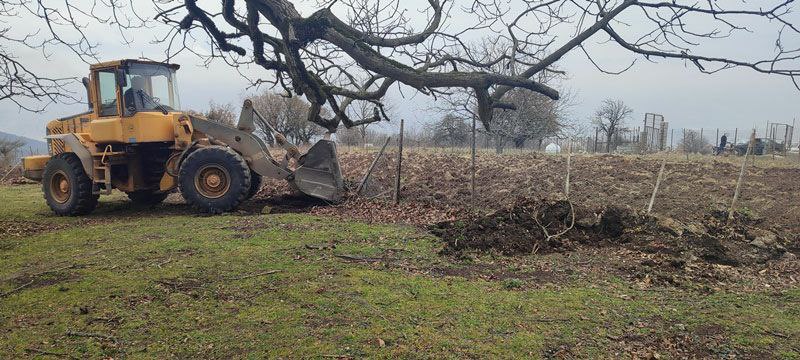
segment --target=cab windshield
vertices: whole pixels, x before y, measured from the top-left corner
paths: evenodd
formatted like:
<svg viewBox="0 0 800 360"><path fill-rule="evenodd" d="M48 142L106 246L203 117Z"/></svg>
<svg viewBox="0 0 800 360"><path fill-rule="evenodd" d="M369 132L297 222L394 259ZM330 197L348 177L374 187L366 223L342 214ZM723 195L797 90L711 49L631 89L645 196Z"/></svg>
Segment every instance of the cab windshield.
<svg viewBox="0 0 800 360"><path fill-rule="evenodd" d="M126 72L127 84L123 89L124 105L126 116L141 111L171 111L180 109L180 105L177 90L177 84L176 71L168 66L149 64L142 64L132 63L128 68Z"/></svg>

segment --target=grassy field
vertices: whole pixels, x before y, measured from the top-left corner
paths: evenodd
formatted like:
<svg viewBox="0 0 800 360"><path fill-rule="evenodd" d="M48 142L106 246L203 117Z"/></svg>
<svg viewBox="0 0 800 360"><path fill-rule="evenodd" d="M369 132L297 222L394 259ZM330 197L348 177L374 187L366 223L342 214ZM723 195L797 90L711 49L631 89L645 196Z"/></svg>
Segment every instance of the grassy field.
<svg viewBox="0 0 800 360"><path fill-rule="evenodd" d="M494 264L493 254L459 260L438 255L440 240L417 228L389 225L372 225L304 215L241 213L210 217L194 215L182 204L166 204L153 209L134 209L120 196L105 198L93 216L82 218L58 218L50 214L36 185L0 187L0 226L7 228L0 235L0 358L39 357L91 358L110 357L141 358L483 358L602 357L663 355L677 357L736 356L747 358L800 358L800 290L743 292L718 291L709 293L665 287L641 289L614 277L589 281L577 276L540 283L508 277L504 279L440 275L479 264ZM506 269L524 274L528 269Z"/></svg>

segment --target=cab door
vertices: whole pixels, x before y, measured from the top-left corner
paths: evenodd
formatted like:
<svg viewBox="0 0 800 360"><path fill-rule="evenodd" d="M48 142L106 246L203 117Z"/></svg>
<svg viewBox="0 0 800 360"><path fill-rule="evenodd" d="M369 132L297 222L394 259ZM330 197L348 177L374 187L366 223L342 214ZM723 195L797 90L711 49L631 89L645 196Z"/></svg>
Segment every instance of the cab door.
<svg viewBox="0 0 800 360"><path fill-rule="evenodd" d="M119 117L122 109L122 103L118 86L119 82L117 78L117 72L115 68L96 70L95 83L97 91L98 106L96 108L98 118Z"/></svg>
<svg viewBox="0 0 800 360"><path fill-rule="evenodd" d="M122 102L117 69L112 67L103 69L96 70L94 74L94 79L96 101L95 112L97 118L91 124L91 137L97 143L122 143L126 140L123 134L123 125L121 121L121 115L123 107Z"/></svg>

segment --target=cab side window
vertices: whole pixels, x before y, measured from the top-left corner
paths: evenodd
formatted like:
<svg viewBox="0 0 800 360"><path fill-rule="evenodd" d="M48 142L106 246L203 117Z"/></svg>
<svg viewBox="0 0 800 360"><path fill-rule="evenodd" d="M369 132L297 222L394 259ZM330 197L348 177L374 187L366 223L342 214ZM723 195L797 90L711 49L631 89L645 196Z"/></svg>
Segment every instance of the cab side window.
<svg viewBox="0 0 800 360"><path fill-rule="evenodd" d="M100 116L118 116L116 85L117 85L115 72L111 70L106 71L99 71L98 74L99 96L100 100Z"/></svg>

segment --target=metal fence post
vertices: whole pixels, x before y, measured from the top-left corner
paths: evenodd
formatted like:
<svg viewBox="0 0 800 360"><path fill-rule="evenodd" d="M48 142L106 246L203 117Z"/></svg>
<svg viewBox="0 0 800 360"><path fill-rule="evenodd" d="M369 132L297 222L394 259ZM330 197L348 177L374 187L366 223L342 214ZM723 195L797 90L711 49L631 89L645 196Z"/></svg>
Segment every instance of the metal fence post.
<svg viewBox="0 0 800 360"><path fill-rule="evenodd" d="M397 161L397 165L395 187L395 191L394 198L395 204L399 204L400 196L400 192L401 180L400 181L402 161L403 143L404 123L404 119L401 119L400 126L399 141Z"/></svg>
<svg viewBox="0 0 800 360"><path fill-rule="evenodd" d="M471 156L471 183L470 187L471 191L471 205L475 208L476 186L476 118L474 115L472 118L472 133Z"/></svg>

